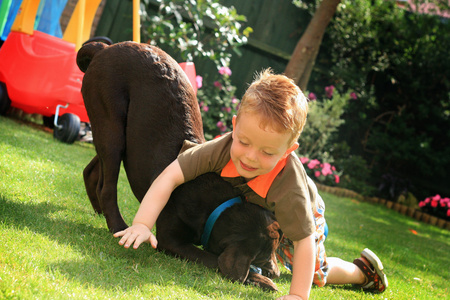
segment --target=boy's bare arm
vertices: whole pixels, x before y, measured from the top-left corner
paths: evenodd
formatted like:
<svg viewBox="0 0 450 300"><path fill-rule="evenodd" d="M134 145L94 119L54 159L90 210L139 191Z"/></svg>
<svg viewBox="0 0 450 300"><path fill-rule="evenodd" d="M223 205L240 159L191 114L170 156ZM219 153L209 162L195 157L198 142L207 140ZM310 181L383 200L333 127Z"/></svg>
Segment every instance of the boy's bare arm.
<svg viewBox="0 0 450 300"><path fill-rule="evenodd" d="M128 249L134 242L133 248L138 248L141 243L149 241L155 249L157 245L156 237L150 231L154 225L160 213L166 204L171 194L176 187L184 182L184 177L180 166L177 159L175 160L157 177L150 187L143 199L133 221L133 225L125 230L118 232L113 236L118 237L122 237L118 243Z"/></svg>
<svg viewBox="0 0 450 300"><path fill-rule="evenodd" d="M284 300L293 299L300 299L307 300L309 297L314 274L315 260L315 236L313 234L301 240L292 242L294 243L294 249L293 268L291 285L290 290L290 294L279 298Z"/></svg>

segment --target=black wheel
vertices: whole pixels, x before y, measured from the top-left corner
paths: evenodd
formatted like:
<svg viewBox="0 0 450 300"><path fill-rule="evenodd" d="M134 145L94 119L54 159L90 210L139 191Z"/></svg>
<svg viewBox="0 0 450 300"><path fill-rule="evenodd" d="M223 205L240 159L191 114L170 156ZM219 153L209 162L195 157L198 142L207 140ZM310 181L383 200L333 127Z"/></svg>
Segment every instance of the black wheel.
<svg viewBox="0 0 450 300"><path fill-rule="evenodd" d="M56 127L54 129L54 138L66 143L71 144L77 139L80 129L80 118L75 115L70 113L66 113L59 117L57 122L60 128Z"/></svg>
<svg viewBox="0 0 450 300"><path fill-rule="evenodd" d="M54 121L55 115L51 115L53 116L45 116L41 117L43 118L43 125L51 129L52 129L56 126L54 126Z"/></svg>
<svg viewBox="0 0 450 300"><path fill-rule="evenodd" d="M6 86L3 82L0 82L0 115L5 115L8 110L10 106L11 102L9 98L7 93Z"/></svg>

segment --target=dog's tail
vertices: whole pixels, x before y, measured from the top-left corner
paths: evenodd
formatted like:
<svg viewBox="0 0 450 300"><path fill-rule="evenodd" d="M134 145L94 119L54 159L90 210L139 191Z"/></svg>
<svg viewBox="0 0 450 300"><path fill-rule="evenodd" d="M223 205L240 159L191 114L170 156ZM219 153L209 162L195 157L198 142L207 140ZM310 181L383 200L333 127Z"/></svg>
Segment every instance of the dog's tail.
<svg viewBox="0 0 450 300"><path fill-rule="evenodd" d="M76 61L79 68L82 72L86 72L87 69L91 61L96 54L98 52L109 46L107 44L99 42L93 42L91 43L86 44L82 47L81 47L77 54L77 56Z"/></svg>

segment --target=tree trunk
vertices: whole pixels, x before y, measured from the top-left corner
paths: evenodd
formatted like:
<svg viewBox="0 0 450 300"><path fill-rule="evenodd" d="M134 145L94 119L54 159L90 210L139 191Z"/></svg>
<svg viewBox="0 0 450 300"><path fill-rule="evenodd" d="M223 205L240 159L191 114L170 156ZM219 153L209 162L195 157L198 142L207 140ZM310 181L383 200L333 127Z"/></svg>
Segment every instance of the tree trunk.
<svg viewBox="0 0 450 300"><path fill-rule="evenodd" d="M341 0L323 0L317 9L312 19L295 48L291 58L285 70L286 76L292 78L303 91L305 91L322 41L324 33L336 10Z"/></svg>

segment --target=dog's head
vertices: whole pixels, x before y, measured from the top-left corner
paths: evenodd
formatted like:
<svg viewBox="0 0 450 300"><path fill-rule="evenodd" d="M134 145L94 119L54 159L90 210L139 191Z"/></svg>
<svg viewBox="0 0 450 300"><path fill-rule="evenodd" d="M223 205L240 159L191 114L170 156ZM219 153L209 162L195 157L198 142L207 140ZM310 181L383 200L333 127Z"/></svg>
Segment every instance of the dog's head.
<svg viewBox="0 0 450 300"><path fill-rule="evenodd" d="M278 246L282 234L278 223L273 214L257 205L249 203L237 204L225 210L217 221L211 234L211 239L209 245L210 251L219 255L219 269L231 279L236 281L245 282L248 276L250 265L253 265L262 269L263 275L274 278L279 276L279 271L276 260L275 252ZM276 290L276 286L274 285L265 288Z"/></svg>

